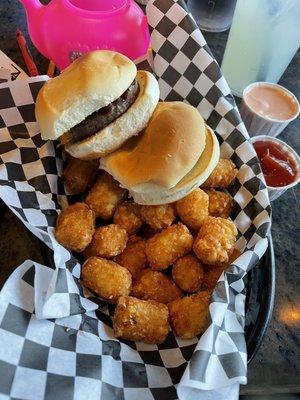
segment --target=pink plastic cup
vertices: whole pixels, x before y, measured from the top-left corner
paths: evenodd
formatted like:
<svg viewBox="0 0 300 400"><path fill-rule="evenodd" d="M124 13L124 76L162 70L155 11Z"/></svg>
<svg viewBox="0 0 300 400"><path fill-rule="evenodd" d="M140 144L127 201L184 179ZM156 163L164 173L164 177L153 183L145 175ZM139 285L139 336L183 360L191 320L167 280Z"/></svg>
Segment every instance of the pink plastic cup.
<svg viewBox="0 0 300 400"><path fill-rule="evenodd" d="M97 49L105 49L117 51L134 60L144 56L147 52L150 41L147 19L139 6L132 0L52 0L48 5L44 6L37 0L20 0L24 6L26 10L29 34L34 44L43 55L53 61L57 66L61 70L68 66L73 60L82 54Z"/></svg>

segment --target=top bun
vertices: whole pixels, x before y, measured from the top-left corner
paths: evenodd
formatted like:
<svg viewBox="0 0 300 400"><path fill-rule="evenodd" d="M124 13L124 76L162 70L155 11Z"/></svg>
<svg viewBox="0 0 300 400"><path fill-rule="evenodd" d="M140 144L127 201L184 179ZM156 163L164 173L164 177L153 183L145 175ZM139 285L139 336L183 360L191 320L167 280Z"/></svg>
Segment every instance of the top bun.
<svg viewBox="0 0 300 400"><path fill-rule="evenodd" d="M205 147L206 131L204 120L195 108L183 102L160 102L157 106L144 132L136 138L129 140L126 145L101 160L101 167L112 174L115 179L119 181L122 186L130 190L143 193L156 190L172 188L194 167Z"/></svg>
<svg viewBox="0 0 300 400"><path fill-rule="evenodd" d="M206 126L206 143L205 148L192 170L175 186L170 189L166 189L150 192L137 192L130 190L129 192L135 203L146 205L158 205L171 203L181 199L186 196L196 188L200 186L204 182L205 182L216 166L219 160L220 154L220 150L218 141L214 133L210 127Z"/></svg>
<svg viewBox="0 0 300 400"><path fill-rule="evenodd" d="M111 51L98 50L86 54L77 59L58 76L46 82L38 94L36 105L36 117L41 129L41 135L44 140L49 139L53 140L57 139L71 128L84 120L87 116L111 103L122 95L128 88L136 77L137 70L135 64L128 58L122 54Z"/></svg>

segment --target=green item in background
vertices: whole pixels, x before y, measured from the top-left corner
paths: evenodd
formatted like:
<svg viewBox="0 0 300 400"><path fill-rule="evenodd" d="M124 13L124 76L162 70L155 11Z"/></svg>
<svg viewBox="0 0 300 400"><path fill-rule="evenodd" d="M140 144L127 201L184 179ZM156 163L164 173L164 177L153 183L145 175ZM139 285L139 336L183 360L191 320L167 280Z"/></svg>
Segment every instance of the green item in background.
<svg viewBox="0 0 300 400"><path fill-rule="evenodd" d="M241 97L244 88L250 84L257 81L264 81L277 83L298 49L300 45L300 4L299 0L238 0L234 14L233 21L225 51L222 66L222 71L234 95Z"/></svg>

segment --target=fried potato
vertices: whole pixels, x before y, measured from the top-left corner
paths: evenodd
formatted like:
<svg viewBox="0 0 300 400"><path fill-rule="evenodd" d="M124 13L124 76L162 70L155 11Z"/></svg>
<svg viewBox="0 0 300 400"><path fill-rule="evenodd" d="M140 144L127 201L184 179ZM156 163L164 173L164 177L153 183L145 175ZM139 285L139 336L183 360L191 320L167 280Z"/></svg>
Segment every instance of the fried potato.
<svg viewBox="0 0 300 400"><path fill-rule="evenodd" d="M207 270L204 274L202 285L203 288L209 291L212 291L215 287L222 273L225 269L227 267L217 267L215 266L214 268Z"/></svg>
<svg viewBox="0 0 300 400"><path fill-rule="evenodd" d="M162 273L158 271L153 271L149 269L145 271L132 288L131 295L140 299L147 300L154 300L158 302L166 304L176 299L181 298L183 294L173 281Z"/></svg>
<svg viewBox="0 0 300 400"><path fill-rule="evenodd" d="M132 202L123 202L117 206L113 219L114 223L117 224L126 230L129 235L136 233L141 227L143 223L140 214L140 206Z"/></svg>
<svg viewBox="0 0 300 400"><path fill-rule="evenodd" d="M203 183L202 187L209 188L219 188L221 189L229 187L233 182L236 177L237 173L237 169L235 165L231 160L227 159L223 159L221 158L213 171L206 181Z"/></svg>
<svg viewBox="0 0 300 400"><path fill-rule="evenodd" d="M221 267L224 269L225 269L233 263L241 254L241 253L238 249L234 248L233 249L233 250L229 256L229 258L227 262L221 263L218 266L214 265L203 264L204 270L207 271Z"/></svg>
<svg viewBox="0 0 300 400"><path fill-rule="evenodd" d="M207 327L209 310L210 293L207 291L203 291L196 294L190 295L174 301L169 304L170 323L178 337L185 339L193 338L199 334L204 332Z"/></svg>
<svg viewBox="0 0 300 400"><path fill-rule="evenodd" d="M75 158L71 157L68 161L67 165L62 174L62 178L66 185L70 193L75 194L85 193L91 188L95 181L97 174L99 170L99 160L82 160Z"/></svg>
<svg viewBox="0 0 300 400"><path fill-rule="evenodd" d="M137 341L142 341L148 343L163 343L167 336L169 331L168 314L168 308L166 305L150 300L141 300L133 297L124 296L120 297L114 315L114 330L115 336L128 340Z"/></svg>
<svg viewBox="0 0 300 400"><path fill-rule="evenodd" d="M204 276L203 278L202 287L207 290L212 291L215 287L223 271L227 269L228 266L232 263L241 255L240 251L234 248L231 254L230 254L228 262L223 264L219 266L213 265L209 265L205 264L203 265L205 270Z"/></svg>
<svg viewBox="0 0 300 400"><path fill-rule="evenodd" d="M130 243L134 243L138 241L142 240L140 236L136 235L130 235L128 239L128 243L127 241L128 245Z"/></svg>
<svg viewBox="0 0 300 400"><path fill-rule="evenodd" d="M193 244L193 238L186 226L181 223L177 223L169 227L147 240L146 245L146 254L152 270L161 270L165 269L174 262L177 258L181 257L190 252Z"/></svg>
<svg viewBox="0 0 300 400"><path fill-rule="evenodd" d="M102 298L112 303L116 303L119 297L124 295L128 295L130 292L132 280L131 279L131 275L127 269L112 261L96 257L90 257L83 265L81 274L84 286L96 293Z"/></svg>
<svg viewBox="0 0 300 400"><path fill-rule="evenodd" d="M225 219L218 217L208 217L204 222L194 242L193 249L196 255L203 263L217 266L228 262L237 236L237 229L233 222L229 219Z"/></svg>
<svg viewBox="0 0 300 400"><path fill-rule="evenodd" d="M144 222L146 222L149 226L155 230L162 230L170 226L174 221L176 217L175 207L171 204L165 204L161 205L147 206L148 205L141 206L141 216Z"/></svg>
<svg viewBox="0 0 300 400"><path fill-rule="evenodd" d="M65 247L73 251L80 252L84 250L90 243L95 230L94 224L95 222L95 218L94 213L86 204L78 202L70 206L59 215L57 221L55 232L55 236L58 242Z"/></svg>
<svg viewBox="0 0 300 400"><path fill-rule="evenodd" d="M125 189L121 188L118 182L113 179L109 174L105 173L99 177L94 185L88 194L86 198L85 203L95 212L96 218L101 218L106 220L112 218L114 213L117 206L122 200L125 196L126 192Z"/></svg>
<svg viewBox="0 0 300 400"><path fill-rule="evenodd" d="M115 224L111 224L109 225L103 226L96 229L90 244L86 249L83 254L86 258L96 256L107 258L111 258L123 252L127 244L128 236L125 229L122 228Z"/></svg>
<svg viewBox="0 0 300 400"><path fill-rule="evenodd" d="M148 263L147 257L145 251L145 245L146 245L145 241L138 238L132 242L132 237L129 238L130 243L128 243L124 251L116 257L115 256L115 261L119 264L128 269L132 275L133 279L136 279L139 274L143 269L147 267Z"/></svg>
<svg viewBox="0 0 300 400"><path fill-rule="evenodd" d="M226 193L221 191L217 191L213 189L209 189L207 193L209 197L209 213L211 216L218 217L227 218L229 217L232 210L233 205L233 201L230 195Z"/></svg>
<svg viewBox="0 0 300 400"><path fill-rule="evenodd" d="M197 188L192 192L188 195L182 199L176 202L176 206L177 212L182 222L190 228L195 230L199 230L203 222L208 216L209 199L207 194L201 189Z"/></svg>
<svg viewBox="0 0 300 400"><path fill-rule="evenodd" d="M173 265L172 272L172 276L174 281L183 291L191 293L196 292L200 289L202 282L204 274L204 270L199 260L191 254L189 254L176 260Z"/></svg>

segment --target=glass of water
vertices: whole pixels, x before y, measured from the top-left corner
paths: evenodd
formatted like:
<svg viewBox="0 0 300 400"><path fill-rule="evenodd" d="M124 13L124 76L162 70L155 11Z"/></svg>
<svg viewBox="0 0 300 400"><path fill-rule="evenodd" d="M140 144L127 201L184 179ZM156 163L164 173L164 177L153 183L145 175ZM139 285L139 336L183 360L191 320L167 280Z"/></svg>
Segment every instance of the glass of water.
<svg viewBox="0 0 300 400"><path fill-rule="evenodd" d="M197 0L197 10L199 13L199 19L200 29L211 32L220 32L225 31L230 28L231 24L236 3L236 0Z"/></svg>
<svg viewBox="0 0 300 400"><path fill-rule="evenodd" d="M226 47L222 65L222 71L234 95L241 97L245 87L254 82L260 81L277 83L298 49L300 45L300 0L238 0L235 11L232 25Z"/></svg>

